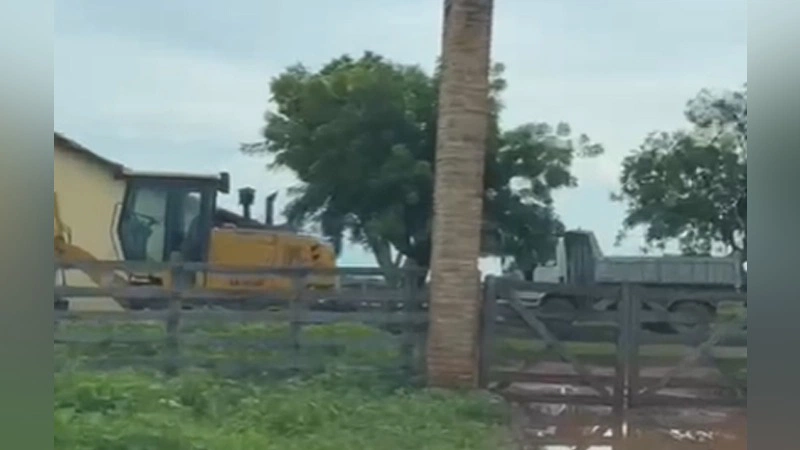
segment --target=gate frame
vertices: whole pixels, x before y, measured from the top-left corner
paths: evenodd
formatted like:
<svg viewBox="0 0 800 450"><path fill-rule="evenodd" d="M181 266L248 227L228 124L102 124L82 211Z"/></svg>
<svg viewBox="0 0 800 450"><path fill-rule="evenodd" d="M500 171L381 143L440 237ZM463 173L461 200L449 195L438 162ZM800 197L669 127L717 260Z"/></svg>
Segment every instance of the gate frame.
<svg viewBox="0 0 800 450"><path fill-rule="evenodd" d="M739 325L740 320L731 321L699 338L676 334L670 339L665 336L663 344L674 343L692 348L677 364L669 364L666 374L653 380L642 375L640 360L642 346L649 331L642 329L645 322L667 321L671 323L687 319L683 315L656 308L646 311L644 305L653 305L653 300L668 295L690 300L694 298L714 302L725 301L746 302L746 293L723 290L681 290L669 287L664 288L625 283L614 286L572 286L563 284L530 282L502 277L487 276L484 283L479 346L480 351L479 378L481 388L491 389L493 354L497 337L499 299L503 299L508 305L538 337L530 338L543 341L574 369L582 387L589 387L598 392L598 396L576 395L525 395L516 396L512 393L504 393L508 400L534 403L548 403L553 402L571 405L611 406L613 417L611 426L615 436L624 436L623 425L634 410L646 407L711 408L729 407L746 409L746 385L744 398L739 397L716 396L705 398L682 398L659 395L659 391L667 387L687 388L698 387L704 383L678 377L681 371L690 367L701 358L710 355L709 351L723 339L729 330ZM615 312L595 312L608 318L615 316L618 330L615 342L615 364L613 389L598 389L597 377L584 367L578 359L569 354L562 341L551 334L535 310L523 307L515 291L520 288L531 291L575 293L612 300L618 304ZM721 373L721 383L706 383L702 388L718 388L735 387L736 381L730 379L725 371L712 364ZM518 382L536 382L537 375L531 374ZM565 383L574 383L576 376L569 376L572 381L564 379ZM595 311L582 313L579 308L578 316L591 314ZM560 375L553 375L548 383L552 383Z"/></svg>

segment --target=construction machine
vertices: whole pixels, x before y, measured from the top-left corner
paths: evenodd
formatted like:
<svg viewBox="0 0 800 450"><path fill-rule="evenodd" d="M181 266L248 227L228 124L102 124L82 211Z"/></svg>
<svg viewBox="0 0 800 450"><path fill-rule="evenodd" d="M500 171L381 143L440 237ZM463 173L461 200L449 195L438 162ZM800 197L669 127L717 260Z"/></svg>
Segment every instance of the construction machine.
<svg viewBox="0 0 800 450"><path fill-rule="evenodd" d="M240 220L230 220L231 213L217 207L217 194L229 192L230 179L227 173L212 176L188 174L137 172L125 169L115 180L124 185L122 197L114 207L112 217L89 218L81 221L101 220L108 222L109 240L118 261L167 263L177 252L182 262L223 266L227 268L264 268L264 273L251 274L216 273L212 270L195 273L189 282L197 287L216 291L242 293L287 292L286 299L295 285L291 275L269 274L269 268L302 267L313 269L335 269L336 255L330 246L313 237L261 223L246 217L237 216ZM81 268L93 283L102 286L113 284L117 286L144 285L167 287L171 285L169 271L131 270L117 271ZM96 257L71 238L72 230L63 222L58 193L54 191L54 252L56 260L67 263L94 261ZM328 274L311 275L306 280L308 289L327 290L335 288L338 279L331 270ZM124 308L136 309L164 307L166 301L114 298ZM245 189L240 192L249 216L249 204L252 200L253 189ZM57 300L63 308L65 300Z"/></svg>

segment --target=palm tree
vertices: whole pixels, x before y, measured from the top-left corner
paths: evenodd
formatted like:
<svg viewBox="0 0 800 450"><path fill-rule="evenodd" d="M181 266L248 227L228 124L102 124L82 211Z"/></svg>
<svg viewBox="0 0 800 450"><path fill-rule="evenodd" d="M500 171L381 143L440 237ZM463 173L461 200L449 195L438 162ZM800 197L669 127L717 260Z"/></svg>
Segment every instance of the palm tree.
<svg viewBox="0 0 800 450"><path fill-rule="evenodd" d="M443 387L473 387L477 384L478 334L480 311L480 284L477 263L480 251L483 195L483 175L489 117L489 72L493 0L445 0L441 78L435 171L433 246L431 262L431 322L428 343L427 361L429 384Z"/></svg>

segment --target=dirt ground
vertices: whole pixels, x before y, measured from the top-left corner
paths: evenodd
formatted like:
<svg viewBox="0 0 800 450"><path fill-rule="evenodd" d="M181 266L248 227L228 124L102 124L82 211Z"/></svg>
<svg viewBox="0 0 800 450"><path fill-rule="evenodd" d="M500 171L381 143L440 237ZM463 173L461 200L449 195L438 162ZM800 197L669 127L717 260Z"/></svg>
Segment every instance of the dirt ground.
<svg viewBox="0 0 800 450"><path fill-rule="evenodd" d="M511 403L512 436L514 448L521 450L551 449L556 450L572 448L579 450L588 449L665 450L745 450L747 446L747 423L745 410L653 409L629 413L627 428L628 437L623 445L615 440L611 433L611 409L602 407L577 407L573 406Z"/></svg>

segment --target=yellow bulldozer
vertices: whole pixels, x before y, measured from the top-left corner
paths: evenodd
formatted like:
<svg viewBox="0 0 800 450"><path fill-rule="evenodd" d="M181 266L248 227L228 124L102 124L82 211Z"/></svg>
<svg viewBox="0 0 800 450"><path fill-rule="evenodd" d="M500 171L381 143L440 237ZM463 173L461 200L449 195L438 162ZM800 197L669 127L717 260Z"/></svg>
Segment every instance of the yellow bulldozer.
<svg viewBox="0 0 800 450"><path fill-rule="evenodd" d="M229 193L229 174L207 175L137 172L126 169L117 178L122 185L118 190L121 196L114 206L112 216L82 217L78 224L64 223L58 192L54 192L54 252L56 260L67 264L96 261L97 257L72 240L73 227L91 225L92 231L102 226L110 231L107 237L118 261L165 262L178 252L183 262L247 268L265 268L264 274L244 274L197 272L190 281L194 286L222 292L257 293L278 291L287 293L287 300L294 285L290 275L268 274L269 269L288 267L304 267L314 269L335 269L336 255L331 247L316 238L256 221L248 216L254 193L252 189L240 189L240 202L246 210L242 216L217 207L217 193ZM106 286L110 283L126 286L135 285L170 286L170 273L166 269L160 272L121 270L112 271L84 267L80 270L96 285ZM306 279L308 288L319 290L335 289L338 278L333 272L311 276ZM119 305L127 309L160 308L165 306L165 301L115 298ZM69 300L55 299L59 308L69 307ZM56 284L60 280L56 270Z"/></svg>

